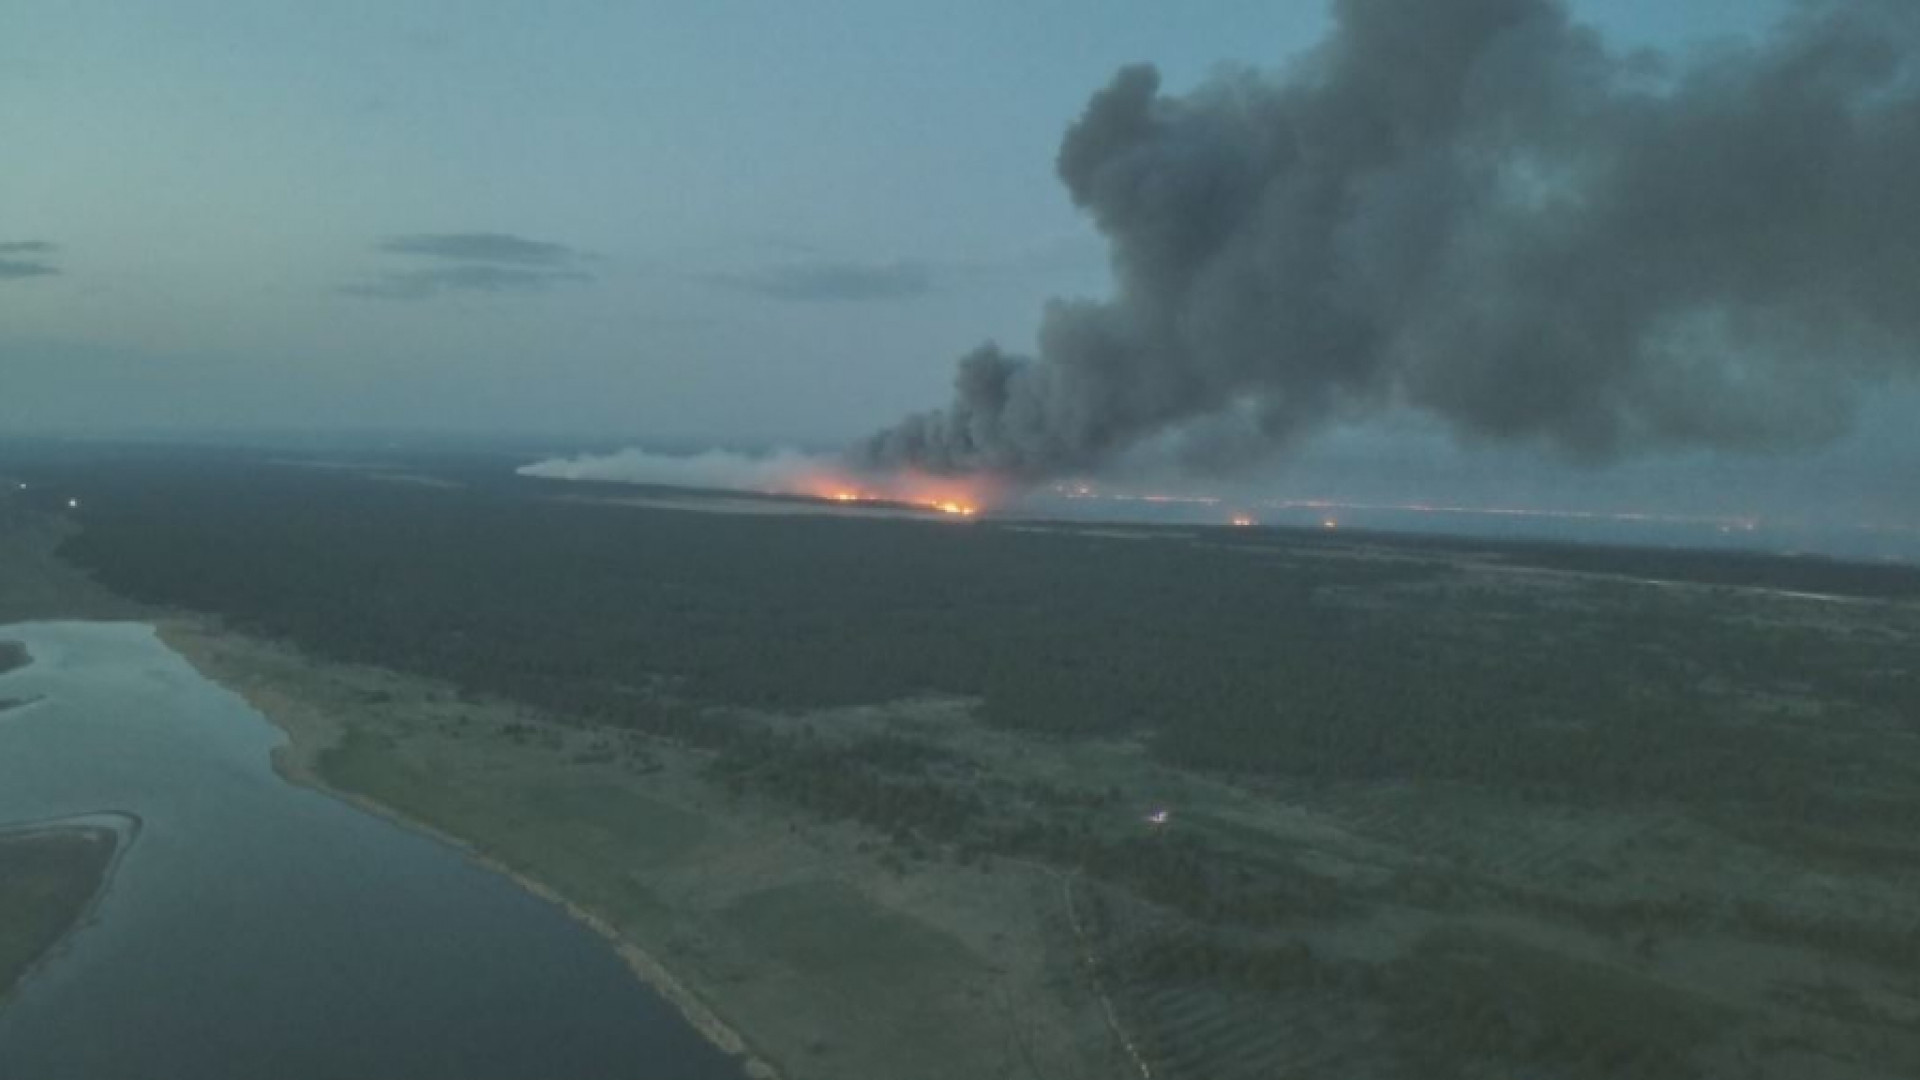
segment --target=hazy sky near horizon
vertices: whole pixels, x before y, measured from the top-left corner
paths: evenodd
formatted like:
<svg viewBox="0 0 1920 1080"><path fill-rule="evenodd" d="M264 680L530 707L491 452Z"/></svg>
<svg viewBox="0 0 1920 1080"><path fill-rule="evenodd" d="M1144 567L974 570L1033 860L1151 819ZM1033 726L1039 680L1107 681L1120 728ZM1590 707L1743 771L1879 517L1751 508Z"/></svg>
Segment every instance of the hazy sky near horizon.
<svg viewBox="0 0 1920 1080"><path fill-rule="evenodd" d="M441 431L832 443L945 399L954 357L987 339L1029 348L1047 297L1106 294L1105 248L1073 209L1052 168L1060 134L1120 64L1150 60L1177 94L1226 64L1272 69L1314 44L1328 26L1322 2L1104 0L918 6L871 0L805 5L722 0L698 5L381 0L231 4L222 0L13 0L0 50L0 431L401 428ZM1787 0L1580 0L1569 5L1619 47L1677 48L1761 32Z"/></svg>

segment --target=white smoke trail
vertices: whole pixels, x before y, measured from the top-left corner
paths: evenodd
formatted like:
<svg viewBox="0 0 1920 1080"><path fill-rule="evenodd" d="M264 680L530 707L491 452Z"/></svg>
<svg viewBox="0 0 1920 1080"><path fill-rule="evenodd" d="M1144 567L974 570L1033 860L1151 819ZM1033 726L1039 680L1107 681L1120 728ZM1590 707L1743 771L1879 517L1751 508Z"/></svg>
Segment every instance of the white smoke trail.
<svg viewBox="0 0 1920 1080"><path fill-rule="evenodd" d="M554 479L589 480L759 492L810 493L819 488L823 478L845 472L837 458L784 448L761 454L718 449L683 455L656 452L636 447L611 453L552 458L517 469L521 475Z"/></svg>

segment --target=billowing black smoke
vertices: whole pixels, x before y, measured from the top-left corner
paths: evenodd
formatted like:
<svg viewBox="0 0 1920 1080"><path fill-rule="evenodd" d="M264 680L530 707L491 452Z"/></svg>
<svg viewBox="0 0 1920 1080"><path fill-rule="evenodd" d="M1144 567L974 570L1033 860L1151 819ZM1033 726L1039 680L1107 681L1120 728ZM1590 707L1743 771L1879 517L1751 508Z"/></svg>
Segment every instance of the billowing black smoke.
<svg viewBox="0 0 1920 1080"><path fill-rule="evenodd" d="M1152 67L1123 68L1064 136L1059 176L1109 240L1118 290L1110 302L1054 301L1033 358L986 346L960 360L952 404L877 433L854 451L864 465L1037 478L1091 468L1144 438L1209 428L1229 416L1271 446L1329 420L1402 404L1435 412L1464 436L1540 442L1583 460L1662 445L1759 448L1816 443L1843 431L1852 401L1874 381L1920 368L1920 1L1863 0L1804 3L1765 40L1686 56L1614 55L1555 0L1337 0L1333 36L1280 77L1226 76L1184 97L1164 96Z"/></svg>

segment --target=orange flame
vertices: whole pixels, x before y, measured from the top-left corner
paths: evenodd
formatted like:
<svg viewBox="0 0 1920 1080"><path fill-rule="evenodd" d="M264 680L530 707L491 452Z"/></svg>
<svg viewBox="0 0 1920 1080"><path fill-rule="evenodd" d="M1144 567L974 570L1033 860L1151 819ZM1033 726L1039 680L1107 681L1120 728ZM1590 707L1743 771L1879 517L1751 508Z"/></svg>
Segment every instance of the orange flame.
<svg viewBox="0 0 1920 1080"><path fill-rule="evenodd" d="M842 504L867 503L901 504L949 517L970 518L978 515L988 495L986 486L977 482L969 483L911 473L855 478L847 475L824 472L798 478L789 491L775 492L781 494L794 494Z"/></svg>

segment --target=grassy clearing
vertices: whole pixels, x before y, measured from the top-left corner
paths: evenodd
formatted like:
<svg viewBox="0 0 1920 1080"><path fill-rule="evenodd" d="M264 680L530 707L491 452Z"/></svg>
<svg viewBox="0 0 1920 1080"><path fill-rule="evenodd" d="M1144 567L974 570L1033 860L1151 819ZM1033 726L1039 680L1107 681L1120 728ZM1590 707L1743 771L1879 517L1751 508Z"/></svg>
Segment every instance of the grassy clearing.
<svg viewBox="0 0 1920 1080"><path fill-rule="evenodd" d="M52 947L74 927L103 884L117 843L111 831L95 829L64 829L0 836L0 997L4 995Z"/></svg>
<svg viewBox="0 0 1920 1080"><path fill-rule="evenodd" d="M780 981L817 1000L811 1023L823 1013L840 1016L841 1023L802 1037L823 1054L850 1031L860 1030L857 1075L874 1075L889 1062L915 1062L914 1075L961 1075L982 1063L981 1027L953 1022L970 1011L966 999L986 993L993 979L985 964L958 941L921 922L882 908L841 882L815 881L782 886L741 897L722 916L747 949L784 969Z"/></svg>
<svg viewBox="0 0 1920 1080"><path fill-rule="evenodd" d="M708 830L703 819L612 783L571 784L557 781L520 792L517 804L531 822L566 822L565 837L556 839L583 856L617 856L634 869L659 867L679 861L699 847Z"/></svg>
<svg viewBox="0 0 1920 1080"><path fill-rule="evenodd" d="M773 958L828 985L871 986L875 980L887 980L899 987L901 971L917 973L919 983L949 984L954 974L979 964L963 945L931 928L882 909L839 882L821 881L784 886L748 894L730 908L725 916L753 946ZM848 937L843 928L854 924L863 928L859 938Z"/></svg>

